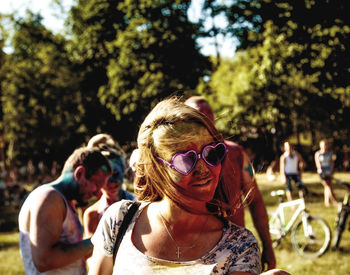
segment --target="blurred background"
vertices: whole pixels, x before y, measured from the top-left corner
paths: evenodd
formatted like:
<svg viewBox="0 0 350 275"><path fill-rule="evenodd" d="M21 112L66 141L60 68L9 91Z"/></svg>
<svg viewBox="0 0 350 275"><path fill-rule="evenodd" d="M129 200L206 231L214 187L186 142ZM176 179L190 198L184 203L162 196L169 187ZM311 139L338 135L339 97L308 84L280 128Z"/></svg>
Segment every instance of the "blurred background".
<svg viewBox="0 0 350 275"><path fill-rule="evenodd" d="M0 9L0 204L11 204L11 208L1 208L0 227L2 232L16 231L18 208L27 191L58 176L64 161L77 146L84 145L95 134L104 132L113 136L129 155L135 147L138 129L144 118L157 102L170 95L179 95L185 98L194 95L202 95L209 101L215 113L216 125L226 138L237 142L244 146L259 176L258 181L268 208L277 206L269 197L270 191L283 186L276 175L272 180L263 177L266 171L278 172L278 161L284 140L289 139L305 160L307 173L304 179L314 193L311 209L317 213L323 213L332 228L336 212L334 208L325 210L322 204L322 187L317 176L313 158L321 138L328 138L337 157L336 166L337 177L350 181L349 166L350 136L350 18L348 14L350 2L345 0L274 0L195 0L191 1L167 0L15 0L1 0ZM350 238L348 233L344 239L345 250L319 258L316 264L301 262L298 257L290 257L292 249L288 246L278 251L278 265L295 274L347 274L350 265L344 265L349 254ZM23 274L23 267L18 265L18 233L0 234L0 257L6 260L0 266L3 274ZM344 195L344 189L335 187L335 192L339 199ZM4 201L4 189L11 189L11 196Z"/></svg>
<svg viewBox="0 0 350 275"><path fill-rule="evenodd" d="M49 0L44 2L32 0L7 1L1 3L0 62L0 152L2 169L26 166L30 160L37 169L40 162L49 170L55 161L60 165L73 150L98 132L108 132L129 152L133 149L139 125L150 110L160 100L172 94L187 96L200 94L207 98L215 111L217 126L226 138L239 142L250 152L256 171L265 171L270 163L280 155L282 142L290 137L308 163L307 169L314 170L313 155L321 138L329 138L337 155L337 168L345 170L344 162L349 150L350 85L348 52L350 31L347 1L313 1L305 0L283 1L206 1L173 1Z"/></svg>

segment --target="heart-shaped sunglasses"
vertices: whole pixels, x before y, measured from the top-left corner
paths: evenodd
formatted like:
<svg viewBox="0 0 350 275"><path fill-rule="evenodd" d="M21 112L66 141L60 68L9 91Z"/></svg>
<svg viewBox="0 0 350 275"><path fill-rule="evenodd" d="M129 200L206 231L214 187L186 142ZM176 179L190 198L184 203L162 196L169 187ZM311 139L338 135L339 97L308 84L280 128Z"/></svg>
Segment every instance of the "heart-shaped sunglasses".
<svg viewBox="0 0 350 275"><path fill-rule="evenodd" d="M179 153L175 154L172 158L171 163L168 162L159 157L156 158L158 159L171 168L175 170L184 175L188 175L193 169L200 158L201 158L210 166L216 167L221 163L225 156L228 150L225 144L220 142L215 145L207 145L203 148L201 152L197 154L197 152L193 150L190 150L184 153Z"/></svg>

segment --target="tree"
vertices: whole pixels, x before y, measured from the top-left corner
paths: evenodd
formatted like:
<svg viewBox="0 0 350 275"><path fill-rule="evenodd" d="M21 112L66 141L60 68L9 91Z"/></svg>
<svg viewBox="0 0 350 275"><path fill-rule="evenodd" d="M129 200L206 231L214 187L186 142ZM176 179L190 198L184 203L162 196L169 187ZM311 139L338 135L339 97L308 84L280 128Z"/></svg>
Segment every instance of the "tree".
<svg viewBox="0 0 350 275"><path fill-rule="evenodd" d="M251 1L239 0L227 4L215 1L205 1L205 8L210 10L212 16L222 13L226 15L231 27L224 31L234 34L241 40L239 47L243 56L239 56L234 69L229 72L236 75L231 81L240 85L243 91L237 96L232 96L243 105L231 105L241 111L241 116L234 119L230 116L231 121L243 123L246 118L246 127L261 127L262 121L269 122L263 127L274 128L283 138L302 129L313 131L315 141L317 134L333 137L345 143L349 143L348 132L344 114L349 114L349 67L350 61L345 49L349 48L349 18L345 11L349 8L347 1L307 1L303 0L291 1L275 1L261 0ZM220 69L222 77L231 77L224 75L224 66ZM265 110L255 105L264 106ZM274 40L281 44L274 44ZM230 98L228 92L225 97ZM220 75L215 78L220 80ZM285 125L291 125L290 129Z"/></svg>
<svg viewBox="0 0 350 275"><path fill-rule="evenodd" d="M71 40L67 41L68 47L68 51L74 65L74 70L80 75L78 87L82 97L82 103L85 111L82 120L86 133L87 140L98 132L107 132L120 139L123 133L120 129L126 129L125 125L118 123L111 111L99 101L97 93L100 87L108 84L107 69L110 59L114 59L119 54L108 50L107 43L115 39L117 30L123 27L123 15L118 9L118 5L120 1L93 1L79 0L70 10L71 15L67 22L71 30L70 34Z"/></svg>
<svg viewBox="0 0 350 275"><path fill-rule="evenodd" d="M0 73L3 78L1 85L2 97L3 123L7 126L3 127L4 137L8 144L8 159L27 160L33 158L46 160L53 156L60 161L66 158L76 145L80 142L79 138L82 129L79 128L84 109L81 103L82 95L77 92L78 76L74 72L66 51L64 38L59 35L54 35L42 25L40 16L29 12L25 18L14 21L15 31L12 42L13 53L7 55Z"/></svg>
<svg viewBox="0 0 350 275"><path fill-rule="evenodd" d="M124 1L79 1L78 5L74 7L72 20L75 39L84 51L79 51L78 55L81 60L81 65L91 68L90 72L98 71L99 83L93 86L92 96L98 87L99 89L98 96L102 104L112 112L118 122L118 126L124 125L123 132L118 131L118 138L126 138L135 137L140 122L157 101L172 94L195 88L200 77L207 72L210 64L206 58L199 54L195 40L197 33L197 27L188 21L187 12L190 1L153 1L149 0L135 1ZM86 44L81 41L88 41Z"/></svg>
<svg viewBox="0 0 350 275"><path fill-rule="evenodd" d="M217 114L217 127L228 135L233 136L241 135L241 140L246 138L255 131L259 131L273 138L274 150L276 156L280 143L294 133L298 133L304 130L312 130L316 125L320 129L334 129L335 126L333 120L329 120L329 113L324 109L326 103L331 111L342 109L342 103L336 98L331 98L318 90L319 73L306 74L300 66L296 66L294 62L304 51L304 47L296 43L289 43L286 35L278 33L275 26L270 22L265 25L264 38L262 46L252 47L245 51L240 51L233 60L224 60L213 75L209 83L211 94L207 95ZM325 58L317 57L318 61L322 63Z"/></svg>

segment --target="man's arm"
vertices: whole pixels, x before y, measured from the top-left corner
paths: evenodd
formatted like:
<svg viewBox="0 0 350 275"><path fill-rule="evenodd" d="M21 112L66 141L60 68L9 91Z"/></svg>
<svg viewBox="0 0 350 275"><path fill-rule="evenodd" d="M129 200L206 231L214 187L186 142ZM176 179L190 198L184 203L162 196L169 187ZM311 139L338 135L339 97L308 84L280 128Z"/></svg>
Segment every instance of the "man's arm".
<svg viewBox="0 0 350 275"><path fill-rule="evenodd" d="M298 159L299 174L301 175L302 171L303 172L306 165L306 163L302 156L299 152L296 152Z"/></svg>
<svg viewBox="0 0 350 275"><path fill-rule="evenodd" d="M264 202L256 182L253 168L250 162L246 153L243 153L243 183L244 193L251 192L249 207L252 218L254 225L257 230L263 246L262 256L262 260L263 266L266 262L269 270L276 267L276 261L269 232L268 217Z"/></svg>
<svg viewBox="0 0 350 275"><path fill-rule="evenodd" d="M90 253L92 250L92 245L90 239L73 244L68 244L60 243L59 239L62 232L63 224L66 214L66 206L61 196L56 192L51 190L41 193L35 201L35 205L32 205L30 212L30 236L33 261L37 269L41 272L59 268L66 266Z"/></svg>
<svg viewBox="0 0 350 275"><path fill-rule="evenodd" d="M298 173L300 178L301 176L301 175L303 172L306 165L306 164L305 160L304 160L302 155L298 152L296 152L296 153L298 157L298 166L299 170Z"/></svg>

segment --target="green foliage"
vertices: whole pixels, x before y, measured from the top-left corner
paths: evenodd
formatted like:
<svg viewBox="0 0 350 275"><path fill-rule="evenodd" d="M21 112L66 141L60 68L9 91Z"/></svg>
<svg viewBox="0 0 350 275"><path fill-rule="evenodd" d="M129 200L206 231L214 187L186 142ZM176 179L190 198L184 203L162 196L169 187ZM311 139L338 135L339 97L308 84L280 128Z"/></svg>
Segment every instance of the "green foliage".
<svg viewBox="0 0 350 275"><path fill-rule="evenodd" d="M226 31L239 37L241 43L240 49L233 60L219 60L215 62L220 65L212 76L210 97L219 116L218 125L220 129L233 135L242 133L245 129L262 129L275 132L275 142L279 142L293 133L304 131L312 131L314 141L320 136L330 136L342 143L350 143L347 123L345 119L350 113L349 96L349 57L345 51L349 43L349 20L345 10L348 6L348 1L339 1L335 4L331 1L266 1L242 1L226 3L215 1L205 1L205 7L214 16L224 11L231 25Z"/></svg>
<svg viewBox="0 0 350 275"><path fill-rule="evenodd" d="M6 232L7 233L0 233L0 257L7 260L2 260L0 263L0 274L17 275L24 274L24 267L20 257L20 253L18 248L19 232L14 233L10 233Z"/></svg>
<svg viewBox="0 0 350 275"><path fill-rule="evenodd" d="M208 70L209 62L199 54L195 41L198 29L187 20L187 12L189 1L141 1L137 2L125 1L118 6L123 13L126 24L125 29L118 29L115 40L107 44L111 53L119 53L115 59L111 59L107 67L108 83L100 88L98 95L102 103L116 116L117 120L126 120L133 121L133 125L140 123L140 119L161 99L175 93L195 88L199 78Z"/></svg>
<svg viewBox="0 0 350 275"><path fill-rule="evenodd" d="M56 152L56 146L62 146L69 140L70 136L64 133L74 133L81 120L82 115L84 111L81 105L81 95L75 92L77 80L77 75L72 72L71 65L64 47L65 43L64 39L58 35L54 35L42 26L40 16L29 14L26 18L15 21L16 31L13 37L13 52L7 56L1 71L3 78L1 85L2 91L3 127L4 136L8 143L8 154L9 160L20 157L23 161L36 155L42 157Z"/></svg>
<svg viewBox="0 0 350 275"><path fill-rule="evenodd" d="M55 35L42 26L40 14L29 14L23 19L15 19L10 28L8 22L13 16L1 15L0 38L0 73L1 93L0 130L4 135L8 156L13 159L41 158L54 155L62 160L76 147L98 132L109 132L122 144L134 140L140 123L152 107L161 99L172 94L192 95L194 89L208 97L216 114L218 128L228 136L243 140L254 134L273 140L275 151L282 139L304 130L312 133L313 143L321 137L330 136L341 144L348 144L350 135L347 118L350 114L349 64L350 58L348 54L350 26L347 11L349 7L348 1L269 0L205 1L202 17L196 24L189 22L187 14L191 1L117 0L76 0L71 8L65 36ZM202 36L214 37L219 33L236 37L240 41L239 50L233 59L212 58L212 64L200 54L196 39ZM204 22L206 18L225 15L229 23L227 28L221 29L214 23L211 29ZM12 45L13 53L5 54L2 50L5 46ZM52 0L55 4L63 10L59 0Z"/></svg>
<svg viewBox="0 0 350 275"><path fill-rule="evenodd" d="M85 112L82 118L83 132L86 140L97 132L107 132L113 135L120 133L119 128L124 126L117 123L115 118L107 108L100 103L97 95L99 88L108 82L106 68L111 58L115 58L116 54L107 50L107 43L114 40L117 29L122 27L123 18L119 10L117 9L119 1L86 1L76 1L76 5L71 8L70 13L71 15L67 23L70 27L71 35L71 40L67 41L69 54L74 65L74 71L78 72L80 76L78 88L82 96L82 102Z"/></svg>
<svg viewBox="0 0 350 275"><path fill-rule="evenodd" d="M83 121L89 131L104 130L118 134L118 139L123 141L132 139L136 134L138 126L143 118L153 105L160 99L177 92L195 88L197 82L209 66L209 62L199 54L195 41L197 28L187 20L187 12L189 1L107 1L87 1L81 0L72 8L70 22L72 29L73 39L71 43L71 54L82 76L80 86L84 95L86 114ZM101 114L97 117L104 117L102 121L96 119L96 113ZM122 134L117 128L121 127L125 128ZM100 102L96 101L98 97Z"/></svg>
<svg viewBox="0 0 350 275"><path fill-rule="evenodd" d="M296 126L295 121L304 111L307 93L313 94L316 90L314 83L318 80L316 75L305 76L302 70L298 70L290 61L304 49L301 45L288 43L285 35L276 33L274 25L269 22L264 33L264 40L262 45L250 48L245 51L239 51L234 59L225 59L213 74L210 84L212 90L216 91L211 100L215 110L219 110L217 125L222 131L226 130L229 134L236 135L240 133L243 127L248 128L264 128L270 132L273 128L286 136L292 132Z"/></svg>

